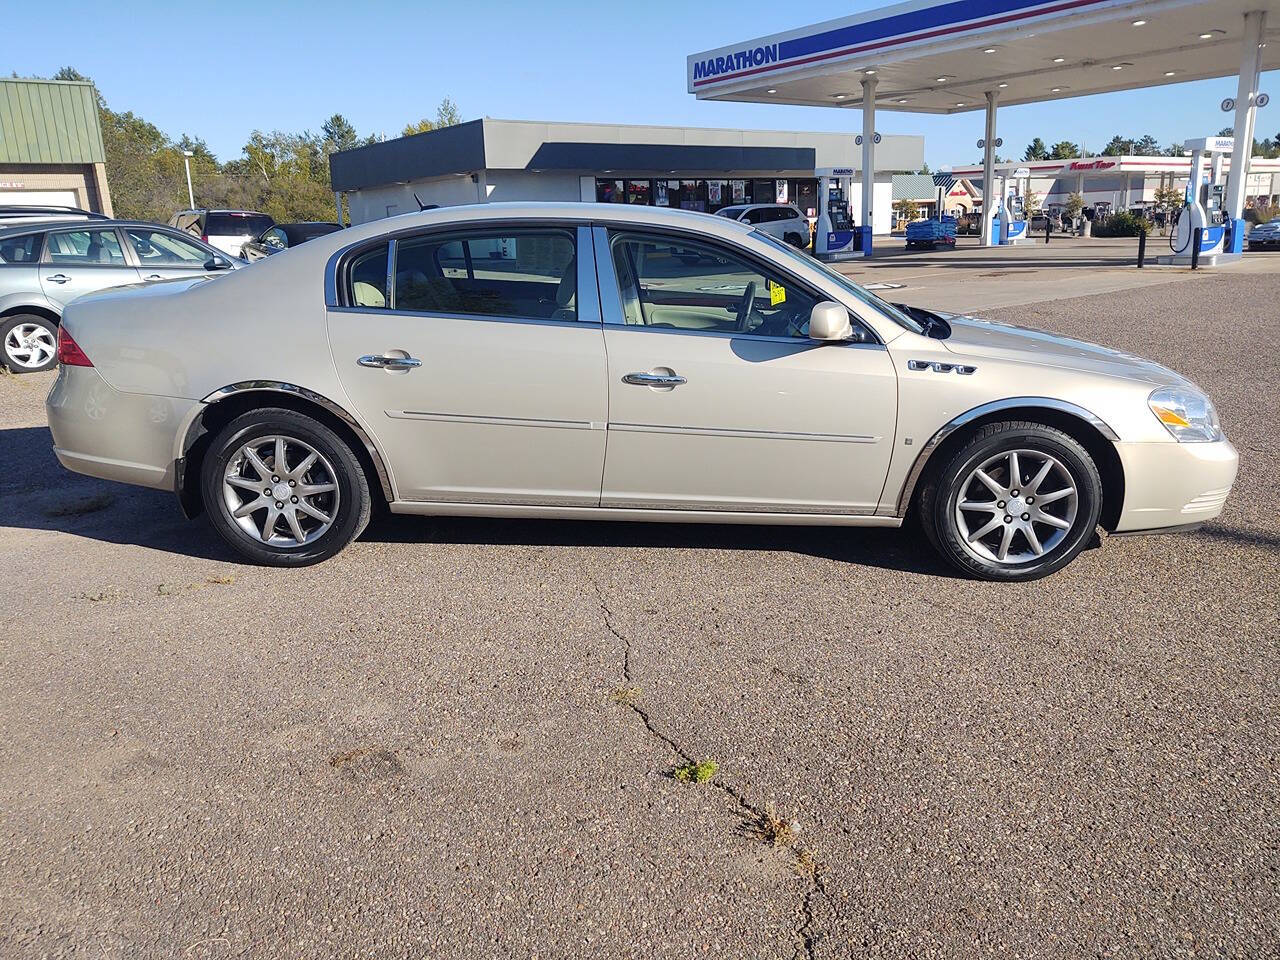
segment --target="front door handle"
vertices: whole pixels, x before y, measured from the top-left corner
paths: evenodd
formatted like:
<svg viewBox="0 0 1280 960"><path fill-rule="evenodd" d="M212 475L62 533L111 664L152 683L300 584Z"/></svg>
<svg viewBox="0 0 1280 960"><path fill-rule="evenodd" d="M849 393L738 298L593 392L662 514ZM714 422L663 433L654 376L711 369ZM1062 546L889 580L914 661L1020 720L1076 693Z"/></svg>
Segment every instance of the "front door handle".
<svg viewBox="0 0 1280 960"><path fill-rule="evenodd" d="M686 378L673 374L662 374L637 372L624 375L622 381L628 384L655 387L672 387L682 385L687 382Z"/></svg>
<svg viewBox="0 0 1280 960"><path fill-rule="evenodd" d="M163 279L161 275L157 274L152 274L145 277L144 279L148 281L158 280Z"/></svg>
<svg viewBox="0 0 1280 960"><path fill-rule="evenodd" d="M70 281L72 278L64 274L60 273L47 277L47 279L58 284L62 284Z"/></svg>
<svg viewBox="0 0 1280 960"><path fill-rule="evenodd" d="M359 357L357 362L361 365L366 367L389 370L409 370L422 366L422 360L408 356L397 356L385 355L367 355Z"/></svg>

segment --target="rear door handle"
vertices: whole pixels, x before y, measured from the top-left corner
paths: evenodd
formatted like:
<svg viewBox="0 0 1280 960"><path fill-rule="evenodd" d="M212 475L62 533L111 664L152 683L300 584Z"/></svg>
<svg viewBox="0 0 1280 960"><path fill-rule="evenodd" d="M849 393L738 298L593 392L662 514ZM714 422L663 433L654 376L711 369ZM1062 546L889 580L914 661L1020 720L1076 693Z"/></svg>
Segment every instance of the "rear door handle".
<svg viewBox="0 0 1280 960"><path fill-rule="evenodd" d="M58 284L62 284L70 281L72 278L64 274L60 273L47 277L47 279Z"/></svg>
<svg viewBox="0 0 1280 960"><path fill-rule="evenodd" d="M409 370L422 366L422 360L408 356L394 356L393 355L367 355L359 357L357 361L362 366L373 368L389 370Z"/></svg>
<svg viewBox="0 0 1280 960"><path fill-rule="evenodd" d="M145 277L144 279L150 281L163 279L161 275L157 274L152 274Z"/></svg>
<svg viewBox="0 0 1280 960"><path fill-rule="evenodd" d="M655 387L672 387L682 385L687 382L686 378L673 374L660 374L637 372L624 375L622 381L628 384Z"/></svg>

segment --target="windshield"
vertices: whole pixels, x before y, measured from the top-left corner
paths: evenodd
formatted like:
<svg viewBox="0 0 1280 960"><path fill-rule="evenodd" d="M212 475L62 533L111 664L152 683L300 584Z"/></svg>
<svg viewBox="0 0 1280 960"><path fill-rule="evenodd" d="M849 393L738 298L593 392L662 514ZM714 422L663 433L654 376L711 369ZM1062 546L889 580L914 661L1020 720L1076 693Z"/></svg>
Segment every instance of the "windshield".
<svg viewBox="0 0 1280 960"><path fill-rule="evenodd" d="M903 328L922 335L926 333L924 326L890 303L872 293L817 259L766 233L756 230L753 236L769 245L793 263L815 269L861 302L870 306Z"/></svg>

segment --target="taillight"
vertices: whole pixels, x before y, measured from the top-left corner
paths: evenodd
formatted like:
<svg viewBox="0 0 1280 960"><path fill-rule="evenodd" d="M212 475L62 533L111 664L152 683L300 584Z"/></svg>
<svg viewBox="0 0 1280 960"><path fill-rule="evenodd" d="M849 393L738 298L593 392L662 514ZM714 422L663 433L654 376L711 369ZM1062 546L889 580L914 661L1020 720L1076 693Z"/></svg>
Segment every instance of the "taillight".
<svg viewBox="0 0 1280 960"><path fill-rule="evenodd" d="M74 340L64 327L60 326L58 330L58 360L60 364L70 366L93 367L92 362Z"/></svg>
<svg viewBox="0 0 1280 960"><path fill-rule="evenodd" d="M200 238L202 242L207 243L209 242L207 234L201 234Z"/></svg>

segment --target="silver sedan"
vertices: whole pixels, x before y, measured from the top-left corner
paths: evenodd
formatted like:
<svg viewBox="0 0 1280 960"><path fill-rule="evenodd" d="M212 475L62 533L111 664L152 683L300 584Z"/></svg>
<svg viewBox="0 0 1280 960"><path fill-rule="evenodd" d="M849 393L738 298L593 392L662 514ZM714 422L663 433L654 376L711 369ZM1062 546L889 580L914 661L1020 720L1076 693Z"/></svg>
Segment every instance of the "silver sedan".
<svg viewBox="0 0 1280 960"><path fill-rule="evenodd" d="M492 204L414 213L332 234L220 279L175 281L84 297L68 307L60 333L61 370L47 404L57 457L70 470L176 492L190 516L205 510L225 543L253 562L297 567L331 557L361 533L377 500L399 514L898 527L914 515L941 556L965 574L998 581L1044 577L1071 561L1096 533L1174 530L1218 516L1237 473L1237 457L1204 393L1183 377L1151 361L1036 331L892 305L774 238L724 218L661 209L577 204Z"/></svg>

